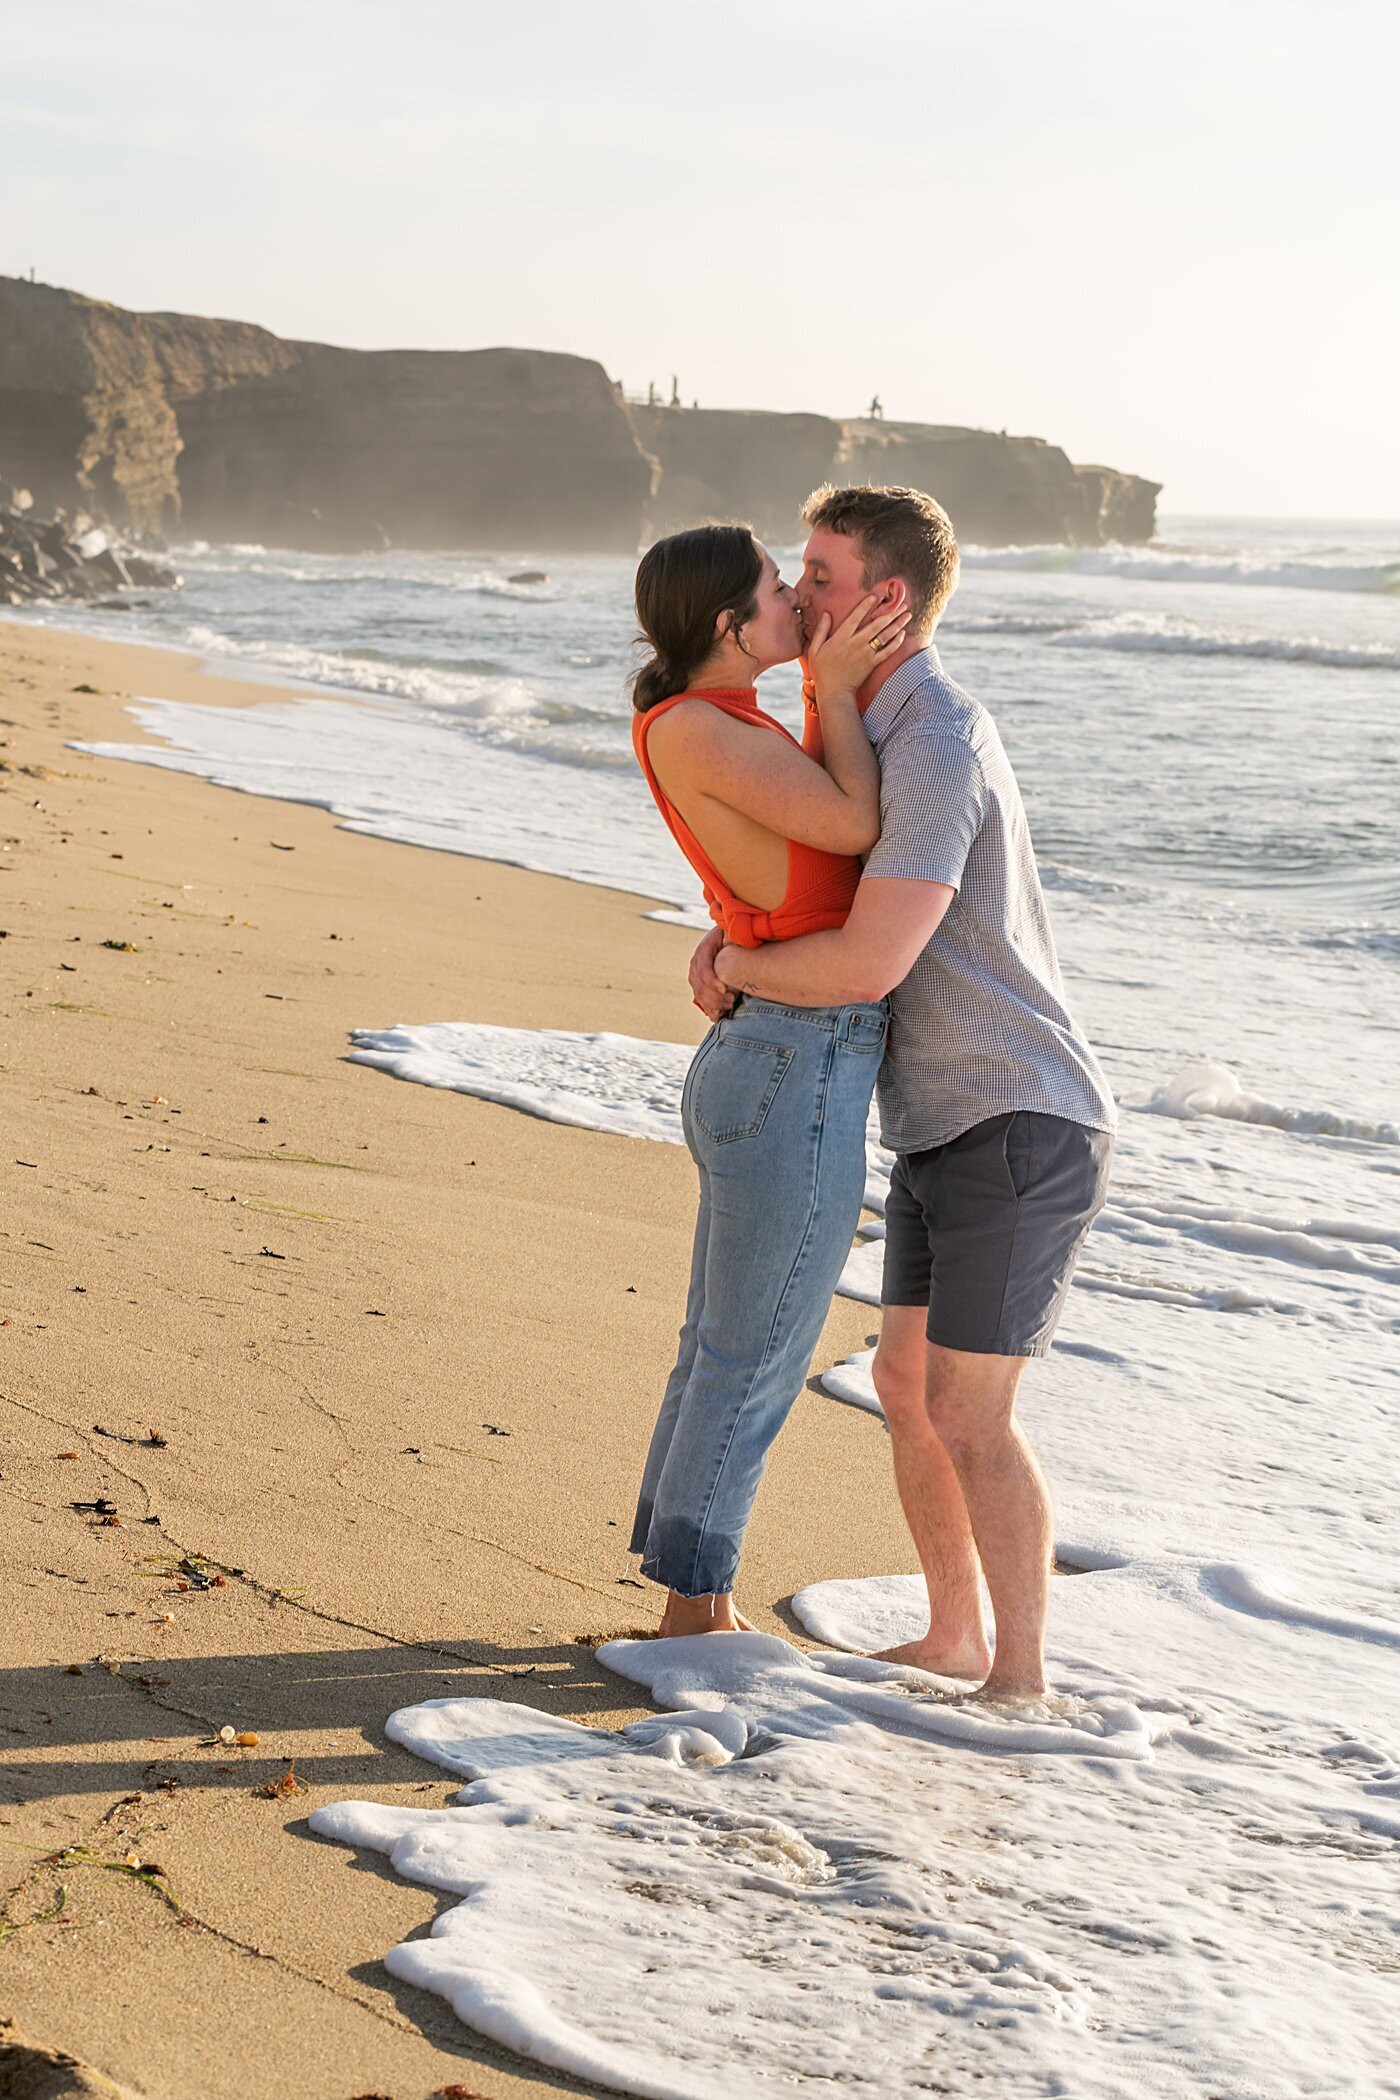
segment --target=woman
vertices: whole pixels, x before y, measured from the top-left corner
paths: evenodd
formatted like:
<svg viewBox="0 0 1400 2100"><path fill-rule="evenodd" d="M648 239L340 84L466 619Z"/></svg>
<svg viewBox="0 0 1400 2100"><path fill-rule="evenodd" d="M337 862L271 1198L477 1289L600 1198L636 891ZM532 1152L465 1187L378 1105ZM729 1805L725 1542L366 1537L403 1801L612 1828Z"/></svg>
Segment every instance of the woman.
<svg viewBox="0 0 1400 2100"><path fill-rule="evenodd" d="M865 1179L865 1124L887 1030L884 1004L798 1010L747 997L704 1038L687 1075L682 1104L686 1140L700 1174L700 1198L685 1323L646 1462L630 1550L642 1554L642 1572L669 1589L661 1636L741 1629L732 1594L744 1532L767 1451L801 1387L858 1220ZM869 597L834 634L826 618L805 645L815 694L802 747L758 707L754 681L768 667L795 659L805 646L795 593L745 526L704 526L661 540L644 555L636 577L637 618L654 653L634 678L634 747L665 821L702 882L711 914L730 942L750 947L844 924L861 873L857 857L879 834L879 770L856 705L857 688L905 632L908 609L871 618Z"/></svg>

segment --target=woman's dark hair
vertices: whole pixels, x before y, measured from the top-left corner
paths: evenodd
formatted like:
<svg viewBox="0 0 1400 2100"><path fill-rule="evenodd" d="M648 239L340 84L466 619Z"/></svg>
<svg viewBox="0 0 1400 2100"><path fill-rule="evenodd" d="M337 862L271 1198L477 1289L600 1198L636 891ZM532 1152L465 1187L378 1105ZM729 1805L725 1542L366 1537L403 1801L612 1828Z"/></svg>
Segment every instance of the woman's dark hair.
<svg viewBox="0 0 1400 2100"><path fill-rule="evenodd" d="M749 527L716 523L685 530L657 541L644 555L636 573L635 602L643 640L654 652L632 679L634 708L644 713L665 699L686 690L693 676L716 647L716 621L725 610L732 613L736 629L753 617L757 608L757 587L763 572L762 555Z"/></svg>

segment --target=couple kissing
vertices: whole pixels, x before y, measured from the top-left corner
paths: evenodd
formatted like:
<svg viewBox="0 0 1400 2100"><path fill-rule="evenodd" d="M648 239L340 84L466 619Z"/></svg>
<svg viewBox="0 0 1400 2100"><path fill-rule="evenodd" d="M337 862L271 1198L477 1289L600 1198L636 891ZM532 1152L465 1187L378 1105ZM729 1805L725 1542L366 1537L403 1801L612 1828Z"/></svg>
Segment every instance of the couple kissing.
<svg viewBox="0 0 1400 2100"><path fill-rule="evenodd" d="M701 881L714 926L691 962L691 990L712 1025L690 1065L681 1102L685 1135L700 1181L685 1319L644 1468L631 1544L645 1575L668 1589L661 1637L746 1629L733 1597L744 1534L767 1453L800 1390L859 1219L866 1179L866 1116L877 1093L883 1143L893 1151L874 1380L888 1425L896 1484L928 1588L929 1630L883 1658L956 1679L991 1700L1040 1698L1053 1541L1048 1485L1014 1410L1027 1363L1048 1351L1083 1241L1106 1196L1116 1111L1100 1066L1068 1009L1020 792L992 717L945 673L933 637L959 577L954 529L938 503L914 489L823 487L808 500L801 579L792 585L746 526L707 524L656 542L638 565L635 607L650 655L634 678L634 748L664 821ZM768 668L802 657L807 672L802 743L758 707L756 682Z"/></svg>

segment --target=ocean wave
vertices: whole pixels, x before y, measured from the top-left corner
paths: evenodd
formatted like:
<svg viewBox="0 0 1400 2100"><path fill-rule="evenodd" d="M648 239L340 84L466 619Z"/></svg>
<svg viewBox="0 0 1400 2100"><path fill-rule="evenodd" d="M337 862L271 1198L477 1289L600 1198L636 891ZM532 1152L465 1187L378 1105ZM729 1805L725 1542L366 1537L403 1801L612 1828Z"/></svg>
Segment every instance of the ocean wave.
<svg viewBox="0 0 1400 2100"><path fill-rule="evenodd" d="M984 615L946 617L940 624L939 634L974 635L985 635L999 637L1051 636L1073 632L1080 623L1076 620L1029 615L992 613Z"/></svg>
<svg viewBox="0 0 1400 2100"><path fill-rule="evenodd" d="M1124 613L1086 621L1028 615L990 615L974 616L951 623L949 631L960 636L976 635L1012 639L1041 638L1053 647L1113 650L1170 655L1217 656L1304 664L1327 668L1400 671L1400 648L1333 643L1316 636L1288 637L1205 628L1182 618Z"/></svg>
<svg viewBox="0 0 1400 2100"><path fill-rule="evenodd" d="M1055 633L1050 638L1053 646L1138 652L1256 659L1334 668L1400 671L1400 649L1371 647L1361 644L1332 644L1315 637L1291 638L1252 634L1232 634L1198 628L1185 621L1158 621L1148 616L1124 615Z"/></svg>
<svg viewBox="0 0 1400 2100"><path fill-rule="evenodd" d="M352 655L292 643L232 639L206 626L192 626L185 635L189 646L211 657L228 658L265 670L268 674L380 698L399 698L460 717L484 719L530 713L535 704L529 689L520 678L453 674L429 668L379 660L366 654Z"/></svg>
<svg viewBox="0 0 1400 2100"><path fill-rule="evenodd" d="M440 675L463 674L474 677L506 678L511 676L509 667L495 658L483 657L454 657L438 655L413 655L406 652L364 646L345 649L342 653L348 660L389 667L395 670L406 668L428 670Z"/></svg>
<svg viewBox="0 0 1400 2100"><path fill-rule="evenodd" d="M1048 546L985 548L970 546L961 550L964 566L975 568L1118 577L1134 581L1216 583L1258 587L1322 590L1400 595L1400 561L1369 563L1245 555L1230 556L1168 549L1114 547L1082 549Z"/></svg>
<svg viewBox="0 0 1400 2100"><path fill-rule="evenodd" d="M1152 1112L1187 1119L1206 1115L1271 1127L1303 1135L1319 1135L1400 1146L1400 1128L1390 1122L1351 1118L1327 1109L1286 1107L1246 1094L1233 1070L1220 1063L1204 1062L1188 1067L1167 1085L1158 1089L1147 1105Z"/></svg>
<svg viewBox="0 0 1400 2100"><path fill-rule="evenodd" d="M1363 926L1354 928L1345 928L1302 937L1302 945L1329 951L1347 951L1375 956L1385 960L1400 960L1400 930Z"/></svg>
<svg viewBox="0 0 1400 2100"><path fill-rule="evenodd" d="M1141 886L1107 877L1097 876L1078 868L1041 859L1037 864L1043 888L1096 897L1141 897L1148 894Z"/></svg>
<svg viewBox="0 0 1400 2100"><path fill-rule="evenodd" d="M320 556L293 549L269 548L251 543L228 543L215 546L196 540L171 551L201 573L264 576L323 589L341 590L373 586L459 595L498 596L536 604L560 595L552 577L544 571L499 572L485 567L457 569L450 555L435 557L431 567L407 565L402 555L387 554L381 563L375 556Z"/></svg>
<svg viewBox="0 0 1400 2100"><path fill-rule="evenodd" d="M581 737L542 728L533 720L516 721L507 719L499 728L492 741L515 748L536 758L584 771L601 771L629 776L636 772L636 764L630 745L622 742L588 741Z"/></svg>

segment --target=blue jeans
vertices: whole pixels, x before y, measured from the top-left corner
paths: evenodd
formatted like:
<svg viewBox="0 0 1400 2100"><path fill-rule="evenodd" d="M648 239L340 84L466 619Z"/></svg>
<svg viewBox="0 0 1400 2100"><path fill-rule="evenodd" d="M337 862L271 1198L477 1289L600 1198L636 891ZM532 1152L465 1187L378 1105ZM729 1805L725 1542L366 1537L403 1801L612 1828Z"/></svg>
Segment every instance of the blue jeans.
<svg viewBox="0 0 1400 2100"><path fill-rule="evenodd" d="M866 1175L865 1142L868 1107L886 1042L887 1014L883 1003L803 1010L748 997L703 1040L689 1069L681 1103L687 1143L699 1171L700 1196L685 1324L648 1453L631 1542L646 1575L687 1597L732 1590L746 1526L766 1456L800 1389L858 1223Z"/></svg>

